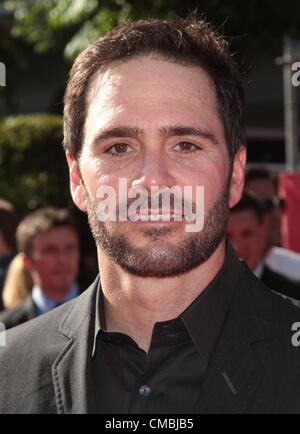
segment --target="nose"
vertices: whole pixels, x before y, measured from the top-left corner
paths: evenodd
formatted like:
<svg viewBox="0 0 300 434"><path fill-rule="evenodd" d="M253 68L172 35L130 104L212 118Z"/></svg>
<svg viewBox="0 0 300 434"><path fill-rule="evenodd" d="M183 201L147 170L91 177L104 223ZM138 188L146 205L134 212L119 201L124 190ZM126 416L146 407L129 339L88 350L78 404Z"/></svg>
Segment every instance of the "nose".
<svg viewBox="0 0 300 434"><path fill-rule="evenodd" d="M174 186L176 181L174 177L170 171L171 167L169 166L170 162L168 162L166 157L159 152L153 151L146 153L142 161L139 172L132 182L132 188L141 187L146 188L149 192L152 186L165 186L170 187Z"/></svg>
<svg viewBox="0 0 300 434"><path fill-rule="evenodd" d="M69 256L67 252L63 250L59 250L61 251L57 252L56 258L58 263L61 265L67 265L70 260Z"/></svg>

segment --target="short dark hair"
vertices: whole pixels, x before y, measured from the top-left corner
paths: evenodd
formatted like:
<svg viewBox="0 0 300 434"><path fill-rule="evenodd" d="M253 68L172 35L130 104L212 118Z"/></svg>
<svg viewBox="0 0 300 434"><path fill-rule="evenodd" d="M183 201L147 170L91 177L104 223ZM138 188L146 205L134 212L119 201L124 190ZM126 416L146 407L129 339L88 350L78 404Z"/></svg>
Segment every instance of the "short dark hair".
<svg viewBox="0 0 300 434"><path fill-rule="evenodd" d="M115 28L104 36L86 48L77 58L71 70L69 80L64 99L64 146L75 158L79 158L83 140L83 134L86 115L86 96L89 83L94 74L99 71L103 71L111 65L125 62L131 59L149 55L157 56L163 59L186 65L198 66L203 67L214 82L220 117L223 123L230 161L242 144L246 143L244 115L245 108L243 84L241 75L229 49L227 41L216 32L211 25L205 21L192 17L187 19L167 20L142 20L124 24Z"/></svg>
<svg viewBox="0 0 300 434"><path fill-rule="evenodd" d="M42 233L54 228L65 227L70 227L77 235L77 226L75 221L68 209L63 209L51 207L45 207L47 208L42 208L27 215L20 223L17 229L16 237L17 239L18 250L25 253L26 255L31 256L33 247L33 241L38 234Z"/></svg>
<svg viewBox="0 0 300 434"><path fill-rule="evenodd" d="M263 205L260 201L260 200L250 193L246 191L242 194L242 196L240 200L230 211L231 213L235 213L245 211L252 211L255 215L260 223L262 223L266 211L263 206Z"/></svg>
<svg viewBox="0 0 300 434"><path fill-rule="evenodd" d="M16 238L15 240L17 226L18 222L18 218L13 206L11 203L3 199L0 199L0 230L4 240L7 246L13 251L16 249Z"/></svg>
<svg viewBox="0 0 300 434"><path fill-rule="evenodd" d="M273 184L275 189L277 190L277 178L273 175L271 173L268 169L263 168L259 167L253 167L246 172L245 180L245 184L246 188L248 184L249 183L253 181L259 181L263 180L265 181L269 181Z"/></svg>

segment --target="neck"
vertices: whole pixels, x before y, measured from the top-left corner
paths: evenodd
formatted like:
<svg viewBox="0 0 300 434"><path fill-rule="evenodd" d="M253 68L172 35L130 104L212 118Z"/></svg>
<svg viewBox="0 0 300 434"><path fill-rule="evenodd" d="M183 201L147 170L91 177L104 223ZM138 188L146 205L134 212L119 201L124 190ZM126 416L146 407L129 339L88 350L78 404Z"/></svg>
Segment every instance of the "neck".
<svg viewBox="0 0 300 434"><path fill-rule="evenodd" d="M61 288L54 288L47 285L43 285L41 282L35 281L34 284L40 288L43 293L44 294L52 300L56 302L63 300L66 295L70 290L72 286L69 286Z"/></svg>
<svg viewBox="0 0 300 434"><path fill-rule="evenodd" d="M118 332L126 334L136 341L140 348L148 351L150 345L153 328L156 322L165 321L175 318L183 312L192 302L210 283L223 265L225 253L225 242L222 242L210 258L203 264L187 273L175 277L165 278L143 278L128 274L105 256L102 252L98 249L99 267L101 271L101 285L103 293L106 323L107 331Z"/></svg>

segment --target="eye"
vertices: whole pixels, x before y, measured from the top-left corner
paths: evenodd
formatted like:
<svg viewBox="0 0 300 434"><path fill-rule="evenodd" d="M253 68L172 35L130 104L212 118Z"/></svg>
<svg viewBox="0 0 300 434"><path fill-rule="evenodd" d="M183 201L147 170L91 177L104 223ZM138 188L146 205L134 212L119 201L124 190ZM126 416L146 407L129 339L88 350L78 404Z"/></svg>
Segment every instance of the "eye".
<svg viewBox="0 0 300 434"><path fill-rule="evenodd" d="M127 152L130 151L130 147L128 144L119 142L115 144L108 149L107 148L106 153L111 155L114 156L120 156L123 154L129 153Z"/></svg>
<svg viewBox="0 0 300 434"><path fill-rule="evenodd" d="M187 141L181 141L175 145L175 150L180 152L187 153L191 153L201 149L200 147L191 142Z"/></svg>

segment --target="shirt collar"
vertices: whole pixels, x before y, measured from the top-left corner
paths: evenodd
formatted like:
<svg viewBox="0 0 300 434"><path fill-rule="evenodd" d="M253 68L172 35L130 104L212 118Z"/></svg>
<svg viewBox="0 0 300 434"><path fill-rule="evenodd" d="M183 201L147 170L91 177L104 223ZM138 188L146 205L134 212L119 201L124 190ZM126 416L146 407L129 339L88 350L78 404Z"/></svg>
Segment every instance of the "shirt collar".
<svg viewBox="0 0 300 434"><path fill-rule="evenodd" d="M208 363L228 312L237 282L240 268L240 262L233 249L229 241L226 244L225 259L223 265L215 277L211 282L188 307L180 316L187 329L192 340L198 352L204 360Z"/></svg>
<svg viewBox="0 0 300 434"><path fill-rule="evenodd" d="M264 261L260 261L253 272L258 279L261 279L264 269L265 266Z"/></svg>
<svg viewBox="0 0 300 434"><path fill-rule="evenodd" d="M183 323L198 352L204 361L208 363L229 308L240 268L240 262L233 250L229 241L226 244L225 258L224 263L220 270L212 281L188 307L175 319L160 323L156 323L154 330L159 325L168 323L179 330L180 330L179 320ZM98 333L102 330L106 330L103 295L99 279L96 301L95 328L92 356L95 354Z"/></svg>
<svg viewBox="0 0 300 434"><path fill-rule="evenodd" d="M37 314L40 315L45 313L51 310L57 306L58 301L52 299L44 293L40 287L34 284L32 291L32 298L35 305L37 309ZM63 299L59 301L59 305L65 303L71 300L76 297L79 293L79 288L77 283L74 283Z"/></svg>

